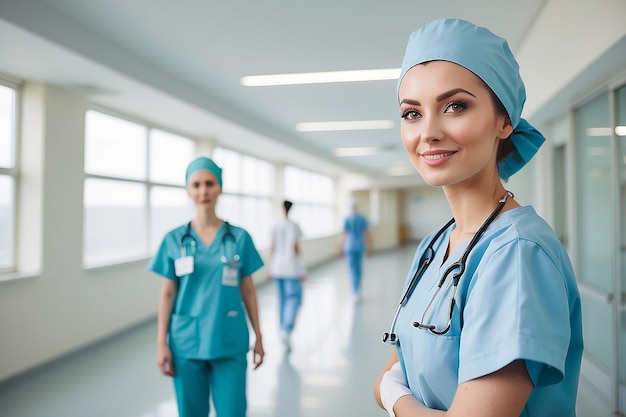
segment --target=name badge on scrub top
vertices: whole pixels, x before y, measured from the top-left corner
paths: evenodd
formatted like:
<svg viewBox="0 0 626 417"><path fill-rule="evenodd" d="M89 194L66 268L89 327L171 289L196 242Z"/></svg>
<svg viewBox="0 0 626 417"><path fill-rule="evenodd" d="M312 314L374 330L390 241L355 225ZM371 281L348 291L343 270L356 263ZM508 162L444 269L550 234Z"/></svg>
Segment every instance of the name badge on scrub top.
<svg viewBox="0 0 626 417"><path fill-rule="evenodd" d="M181 277L185 275L188 275L194 272L194 256L184 256L175 260L175 273L177 277Z"/></svg>
<svg viewBox="0 0 626 417"><path fill-rule="evenodd" d="M222 280L222 286L238 286L238 268L228 265L223 265Z"/></svg>

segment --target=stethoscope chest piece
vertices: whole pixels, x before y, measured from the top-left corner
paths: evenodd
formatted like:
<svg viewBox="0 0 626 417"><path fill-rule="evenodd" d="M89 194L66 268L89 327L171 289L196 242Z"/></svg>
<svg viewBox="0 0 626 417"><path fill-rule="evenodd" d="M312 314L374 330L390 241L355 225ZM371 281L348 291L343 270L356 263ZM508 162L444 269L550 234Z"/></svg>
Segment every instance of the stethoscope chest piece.
<svg viewBox="0 0 626 417"><path fill-rule="evenodd" d="M226 229L221 239L222 253L220 257L220 262L225 265L235 268L239 267L241 259L240 255L235 253L236 251L236 239L231 229L231 225L227 222L224 222ZM187 225L185 232L181 239L181 256L183 257L187 255L186 250L188 245L191 249L195 254L197 243L195 238L191 233L191 221ZM231 246L231 250L227 251L227 246ZM233 255L228 256L228 252ZM229 245L227 241L231 241Z"/></svg>

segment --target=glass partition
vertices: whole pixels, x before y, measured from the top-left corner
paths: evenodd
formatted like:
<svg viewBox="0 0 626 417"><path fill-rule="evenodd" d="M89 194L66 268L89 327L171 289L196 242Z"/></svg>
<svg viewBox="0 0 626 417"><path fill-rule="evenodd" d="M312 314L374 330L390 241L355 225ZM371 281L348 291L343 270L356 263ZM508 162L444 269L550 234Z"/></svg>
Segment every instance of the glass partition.
<svg viewBox="0 0 626 417"><path fill-rule="evenodd" d="M611 176L611 147L612 135L609 93L607 92L577 109L574 116L575 131L577 202L577 238L578 255L576 260L578 280L580 284L583 313L583 326L585 349L585 357L610 375L614 367L614 345L613 341L614 321L611 304L607 301L609 294L613 293L612 235Z"/></svg>

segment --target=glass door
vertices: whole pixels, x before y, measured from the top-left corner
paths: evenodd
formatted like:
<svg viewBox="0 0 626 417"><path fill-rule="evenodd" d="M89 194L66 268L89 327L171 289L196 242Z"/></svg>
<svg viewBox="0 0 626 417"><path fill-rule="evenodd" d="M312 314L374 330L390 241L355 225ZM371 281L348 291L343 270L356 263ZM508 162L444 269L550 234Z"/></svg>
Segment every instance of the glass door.
<svg viewBox="0 0 626 417"><path fill-rule="evenodd" d="M612 163L614 156L612 152L613 133L611 116L610 93L606 91L575 110L574 123L576 165L576 259L577 277L581 294L583 318L583 329L585 348L584 358L588 366L584 370L585 374L606 398L613 408L616 401L617 357L615 301L615 265L614 244L616 231L613 223L614 203L612 188Z"/></svg>

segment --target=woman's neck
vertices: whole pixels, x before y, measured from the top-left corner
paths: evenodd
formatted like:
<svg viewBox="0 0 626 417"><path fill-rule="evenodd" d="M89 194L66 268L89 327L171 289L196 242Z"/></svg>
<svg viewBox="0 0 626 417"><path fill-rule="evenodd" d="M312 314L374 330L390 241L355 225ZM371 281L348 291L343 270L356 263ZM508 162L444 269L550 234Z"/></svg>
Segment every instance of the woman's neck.
<svg viewBox="0 0 626 417"><path fill-rule="evenodd" d="M206 211L198 211L196 215L192 222L194 226L201 229L206 228L212 228L221 225L223 221L217 217L214 211L204 212Z"/></svg>
<svg viewBox="0 0 626 417"><path fill-rule="evenodd" d="M506 193L504 186L499 181L491 187L455 189L443 188L454 216L456 223L455 235L459 238L473 236L487 218L493 211ZM508 198L502 211L505 211L520 205L511 198Z"/></svg>

